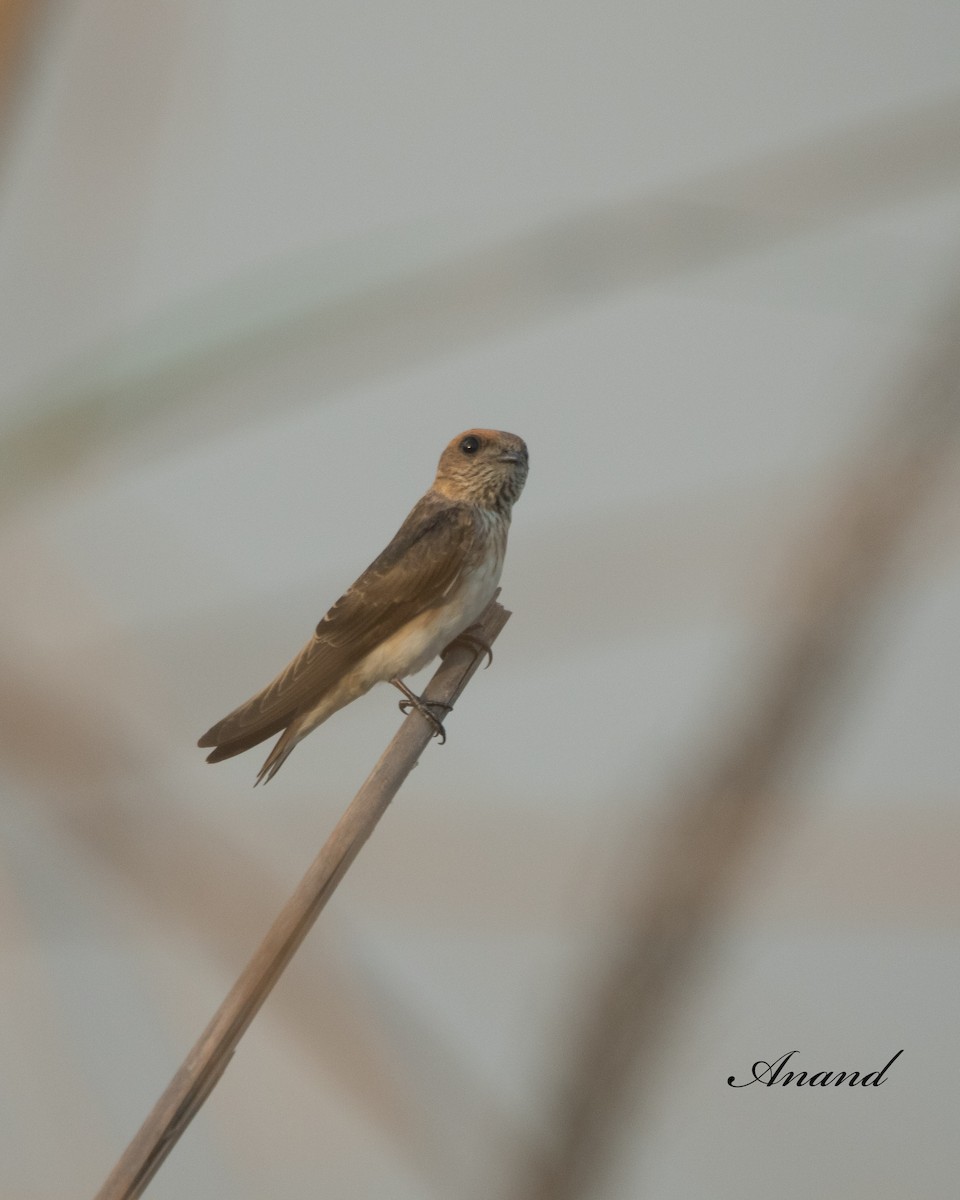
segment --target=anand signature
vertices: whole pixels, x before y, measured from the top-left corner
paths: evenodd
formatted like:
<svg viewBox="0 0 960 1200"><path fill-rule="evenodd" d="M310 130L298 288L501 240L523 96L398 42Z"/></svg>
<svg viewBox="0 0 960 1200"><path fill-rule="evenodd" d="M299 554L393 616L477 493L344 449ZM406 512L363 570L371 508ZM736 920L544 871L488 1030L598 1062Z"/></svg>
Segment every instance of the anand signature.
<svg viewBox="0 0 960 1200"><path fill-rule="evenodd" d="M728 1076L727 1083L733 1087L746 1087L758 1082L768 1087L777 1084L786 1086L792 1083L798 1086L839 1086L845 1084L849 1086L879 1086L886 1081L886 1073L903 1052L902 1048L897 1051L882 1069L865 1072L821 1070L809 1074L804 1070L796 1071L786 1069L788 1063L798 1051L794 1050L784 1054L773 1062L757 1061L752 1065L752 1076L738 1083L734 1075Z"/></svg>

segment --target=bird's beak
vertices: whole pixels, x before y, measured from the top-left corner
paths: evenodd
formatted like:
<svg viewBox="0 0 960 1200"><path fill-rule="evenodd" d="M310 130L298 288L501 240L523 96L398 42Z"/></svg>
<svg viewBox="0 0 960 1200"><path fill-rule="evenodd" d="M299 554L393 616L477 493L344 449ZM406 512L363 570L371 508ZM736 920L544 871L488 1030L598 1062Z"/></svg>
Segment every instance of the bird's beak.
<svg viewBox="0 0 960 1200"><path fill-rule="evenodd" d="M512 463L516 464L522 462L522 454L517 451L503 451L498 457L498 461Z"/></svg>

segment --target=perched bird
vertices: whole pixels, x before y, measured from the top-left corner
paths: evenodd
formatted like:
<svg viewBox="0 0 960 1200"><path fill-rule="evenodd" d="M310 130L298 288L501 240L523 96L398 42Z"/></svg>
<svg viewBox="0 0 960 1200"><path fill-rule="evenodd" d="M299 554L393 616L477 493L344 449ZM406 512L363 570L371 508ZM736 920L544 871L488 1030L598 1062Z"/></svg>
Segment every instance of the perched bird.
<svg viewBox="0 0 960 1200"><path fill-rule="evenodd" d="M436 717L403 682L403 677L420 670L478 619L495 594L503 564L512 509L524 486L528 470L528 452L523 439L503 431L472 429L453 439L442 453L433 485L412 509L392 541L323 617L310 641L271 683L208 730L197 745L214 748L206 761L217 762L242 752L283 730L257 776L257 783L270 780L299 741L338 710L368 691L376 682L390 681L407 696L406 707L416 707L444 733Z"/></svg>

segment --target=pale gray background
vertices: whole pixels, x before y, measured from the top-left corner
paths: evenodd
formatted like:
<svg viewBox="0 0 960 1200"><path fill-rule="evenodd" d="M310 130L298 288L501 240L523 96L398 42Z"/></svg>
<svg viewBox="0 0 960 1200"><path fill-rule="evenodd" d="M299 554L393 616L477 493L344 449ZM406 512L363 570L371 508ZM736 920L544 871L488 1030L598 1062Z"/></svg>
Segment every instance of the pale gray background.
<svg viewBox="0 0 960 1200"><path fill-rule="evenodd" d="M32 31L3 138L0 178L0 447L3 463L0 689L0 1195L16 1200L92 1195L399 721L393 692L378 689L305 741L267 790L251 790L261 751L207 768L195 737L279 669L425 490L445 441L470 424L508 428L529 441L532 474L515 516L502 599L516 614L450 723L448 745L430 748L149 1196L174 1198L489 1197L506 1187L517 1146L539 1139L586 977L617 896L610 884L626 820L656 822L669 789L743 684L782 596L782 571L821 494L837 480L960 259L960 8L948 0L633 4L355 4L80 0L47 4ZM956 1185L959 824L956 810L960 576L955 472L882 604L861 667L750 863L728 920L710 943L597 1195L616 1200L949 1196ZM805 1067L874 1069L904 1047L886 1087L864 1091L731 1091L726 1076L796 1047ZM856 164L859 139L906 128L877 179L846 198L813 173L806 189L765 184L776 164L840 138L839 170ZM623 244L594 277L576 247L651 201L658 217L690 224L678 248ZM720 214L743 233L726 256L698 255ZM416 282L426 271L460 298L437 306ZM556 234L563 248L531 255L531 240Z"/></svg>

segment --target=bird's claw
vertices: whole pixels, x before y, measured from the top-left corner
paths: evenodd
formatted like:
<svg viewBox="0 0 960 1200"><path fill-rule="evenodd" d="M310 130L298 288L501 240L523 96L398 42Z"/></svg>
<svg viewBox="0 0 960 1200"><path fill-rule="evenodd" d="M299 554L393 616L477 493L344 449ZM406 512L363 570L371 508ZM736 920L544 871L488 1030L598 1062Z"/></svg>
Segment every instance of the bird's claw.
<svg viewBox="0 0 960 1200"><path fill-rule="evenodd" d="M441 702L428 702L417 696L399 678L389 681L402 692L406 698L399 702L399 708L405 715L415 709L432 724L434 731L432 736L439 736L441 745L445 744L446 738L445 730L441 721L431 709L437 708L442 710L446 713L452 711L452 706Z"/></svg>
<svg viewBox="0 0 960 1200"><path fill-rule="evenodd" d="M428 706L425 702L415 704L408 700L400 700L398 707L406 715L415 709L423 715L434 727L433 736L440 737L440 745L445 744L446 738L445 729L440 719L432 712L431 708L441 708L447 711L451 711L451 706L434 702Z"/></svg>
<svg viewBox="0 0 960 1200"><path fill-rule="evenodd" d="M493 652L491 646L478 635L471 633L469 629L457 636L445 649L443 653L445 655L447 651L458 644L462 644L472 649L479 656L485 656L487 660L485 668L489 667L493 660Z"/></svg>

